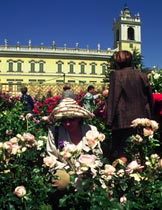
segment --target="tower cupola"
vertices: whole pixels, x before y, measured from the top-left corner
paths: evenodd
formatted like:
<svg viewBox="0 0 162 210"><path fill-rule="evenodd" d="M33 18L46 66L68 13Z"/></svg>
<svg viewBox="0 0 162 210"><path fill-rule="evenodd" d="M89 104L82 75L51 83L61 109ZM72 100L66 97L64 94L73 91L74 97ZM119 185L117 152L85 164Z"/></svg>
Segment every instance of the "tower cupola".
<svg viewBox="0 0 162 210"><path fill-rule="evenodd" d="M116 20L115 18L114 23L114 25L113 29L114 33L114 49L121 50L127 50L132 51L136 48L141 54L141 23L140 14L138 13L133 17L127 5L125 5L123 10L121 12L118 19Z"/></svg>

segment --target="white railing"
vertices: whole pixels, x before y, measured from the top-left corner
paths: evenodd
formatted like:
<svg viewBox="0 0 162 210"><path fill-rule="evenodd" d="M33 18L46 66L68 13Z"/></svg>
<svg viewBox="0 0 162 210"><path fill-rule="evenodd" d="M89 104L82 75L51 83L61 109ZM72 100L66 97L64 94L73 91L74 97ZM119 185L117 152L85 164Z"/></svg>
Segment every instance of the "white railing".
<svg viewBox="0 0 162 210"><path fill-rule="evenodd" d="M109 56L113 55L113 54L115 50L113 50L109 48L106 50L100 50L90 49L76 48L54 47L47 47L41 46L37 47L27 46L9 46L1 45L0 47L0 51L10 51L31 52L42 52L58 53L79 54L83 54L100 55L109 55Z"/></svg>

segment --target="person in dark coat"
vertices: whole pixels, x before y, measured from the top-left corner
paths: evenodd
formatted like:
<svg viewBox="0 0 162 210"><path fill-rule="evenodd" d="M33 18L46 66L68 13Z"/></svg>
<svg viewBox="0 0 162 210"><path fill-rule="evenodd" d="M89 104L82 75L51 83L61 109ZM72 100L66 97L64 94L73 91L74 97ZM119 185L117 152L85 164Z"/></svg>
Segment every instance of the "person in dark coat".
<svg viewBox="0 0 162 210"><path fill-rule="evenodd" d="M114 54L114 62L117 69L111 74L110 81L109 92L108 96L107 115L106 123L108 127L112 129L112 145L110 157L113 161L114 159L119 158L125 162L127 161L127 156L125 151L126 145L126 141L128 137L134 134L134 129L130 126L132 121L137 118L145 118L152 119L153 103L152 90L148 79L146 74L132 68L132 54L128 51L123 50L118 52Z"/></svg>
<svg viewBox="0 0 162 210"><path fill-rule="evenodd" d="M24 108L24 112L32 112L32 111L34 107L34 102L31 96L27 93L28 91L27 87L22 87L21 89L22 97L21 95L20 100L23 104Z"/></svg>

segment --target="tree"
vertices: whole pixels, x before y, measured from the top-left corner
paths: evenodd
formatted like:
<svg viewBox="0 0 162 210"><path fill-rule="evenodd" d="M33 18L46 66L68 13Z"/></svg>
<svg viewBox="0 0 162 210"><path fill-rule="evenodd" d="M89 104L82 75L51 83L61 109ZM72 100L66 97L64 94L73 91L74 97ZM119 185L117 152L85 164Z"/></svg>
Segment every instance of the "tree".
<svg viewBox="0 0 162 210"><path fill-rule="evenodd" d="M109 60L107 66L107 68L105 72L105 79L104 77L103 82L109 84L110 80L110 76L111 72L115 69L113 55L112 55Z"/></svg>
<svg viewBox="0 0 162 210"><path fill-rule="evenodd" d="M136 69L142 69L143 67L143 62L142 64L143 58L143 57L141 53L140 53L138 49L134 48L136 49L133 49L132 56L133 54L133 68Z"/></svg>

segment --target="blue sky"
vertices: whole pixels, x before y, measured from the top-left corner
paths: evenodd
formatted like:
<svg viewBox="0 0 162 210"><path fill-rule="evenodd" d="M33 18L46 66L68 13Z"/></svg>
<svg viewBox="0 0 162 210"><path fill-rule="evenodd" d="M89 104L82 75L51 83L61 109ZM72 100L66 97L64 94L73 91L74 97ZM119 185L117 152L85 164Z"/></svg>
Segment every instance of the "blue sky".
<svg viewBox="0 0 162 210"><path fill-rule="evenodd" d="M157 66L159 69L162 68L162 1L160 0L81 0L1 0L0 25L0 45L4 45L4 39L7 39L9 45L16 45L17 41L19 41L21 45L28 45L28 40L32 40L32 45L37 46L42 43L46 46L51 46L53 39L56 43L57 47L62 47L66 43L67 47L75 47L75 42L79 43L79 48L86 48L88 44L90 49L97 49L97 44L100 43L102 49L113 48L113 33L112 29L113 25L113 19L119 17L120 11L122 11L126 2L132 15L133 16L139 12L142 20L142 54L144 57L143 63L145 67L150 67Z"/></svg>

